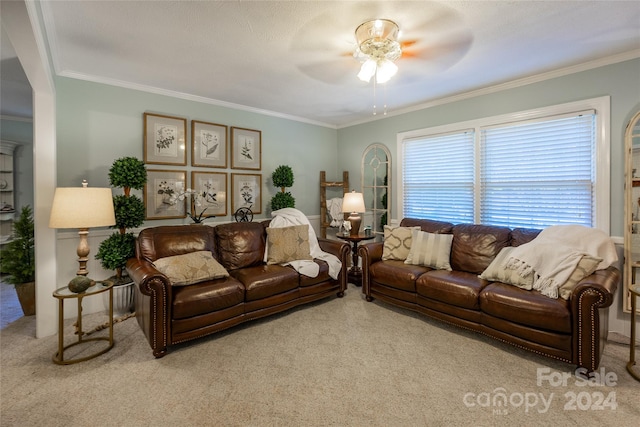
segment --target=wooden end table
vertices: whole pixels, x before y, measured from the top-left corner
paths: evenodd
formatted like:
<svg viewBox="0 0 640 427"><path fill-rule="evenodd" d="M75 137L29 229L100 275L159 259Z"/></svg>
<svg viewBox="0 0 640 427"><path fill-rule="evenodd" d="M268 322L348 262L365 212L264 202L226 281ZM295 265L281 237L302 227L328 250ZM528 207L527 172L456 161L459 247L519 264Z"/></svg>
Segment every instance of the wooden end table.
<svg viewBox="0 0 640 427"><path fill-rule="evenodd" d="M363 233L353 236L349 234L339 233L335 235L336 237L352 243L352 265L348 273L348 278L350 282L357 286L362 286L362 269L358 265L358 246L359 242L369 240L375 238L375 234L371 234L367 235Z"/></svg>
<svg viewBox="0 0 640 427"><path fill-rule="evenodd" d="M113 331L113 282L105 282L108 284L99 283L80 293L75 293L69 290L68 286L63 287L53 291L53 295L59 302L58 341L58 351L54 354L52 359L55 364L66 365L82 362L96 357L107 352L114 346ZM84 333L82 330L82 301L84 297L100 294L109 291L109 333L108 337L83 338ZM76 299L78 313L77 318L78 340L68 345L64 345L64 299ZM109 343L98 351L86 356L73 359L64 359L64 351L74 346L92 341L106 341Z"/></svg>

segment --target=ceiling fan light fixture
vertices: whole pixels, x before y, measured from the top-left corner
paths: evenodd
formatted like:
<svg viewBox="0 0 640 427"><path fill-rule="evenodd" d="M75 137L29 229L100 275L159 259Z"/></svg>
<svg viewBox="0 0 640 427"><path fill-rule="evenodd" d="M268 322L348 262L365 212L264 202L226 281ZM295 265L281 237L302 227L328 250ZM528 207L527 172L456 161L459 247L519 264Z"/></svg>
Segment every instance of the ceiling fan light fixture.
<svg viewBox="0 0 640 427"><path fill-rule="evenodd" d="M377 65L375 60L368 59L363 62L360 71L357 76L362 81L368 83L371 79L376 73Z"/></svg>
<svg viewBox="0 0 640 427"><path fill-rule="evenodd" d="M354 57L364 63L357 77L364 81L370 81L371 77L375 74L377 83L383 83L389 80L397 71L397 66L392 63L401 56L402 52L400 44L397 40L399 32L399 26L394 22L387 19L378 19L376 20L366 21L356 28L355 35L357 43L357 47L354 53ZM369 70L373 67L373 73ZM364 76L369 76L366 80Z"/></svg>
<svg viewBox="0 0 640 427"><path fill-rule="evenodd" d="M377 83L385 83L388 81L397 73L398 69L397 65L391 61L387 60L382 60L378 62L376 73L376 79Z"/></svg>

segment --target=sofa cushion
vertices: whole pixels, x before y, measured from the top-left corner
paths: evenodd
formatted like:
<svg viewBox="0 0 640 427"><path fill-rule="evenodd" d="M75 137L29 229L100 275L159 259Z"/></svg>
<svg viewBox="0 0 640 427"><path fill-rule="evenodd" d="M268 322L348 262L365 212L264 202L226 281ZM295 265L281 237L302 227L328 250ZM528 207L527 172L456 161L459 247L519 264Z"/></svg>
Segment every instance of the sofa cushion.
<svg viewBox="0 0 640 427"><path fill-rule="evenodd" d="M267 264L280 264L298 260L313 260L310 253L309 234L309 226L307 224L274 228L270 227L266 229L267 235Z"/></svg>
<svg viewBox="0 0 640 427"><path fill-rule="evenodd" d="M323 282L331 281L332 279L329 274L329 266L327 262L319 259L315 259L314 261L319 267L318 275L315 277L311 277L303 274L299 274L299 285L302 287L312 286L312 285Z"/></svg>
<svg viewBox="0 0 640 427"><path fill-rule="evenodd" d="M443 234L429 233L418 230L413 230L411 248L405 262L406 264L421 265L437 269L451 270L450 260L450 256L453 236L449 234Z"/></svg>
<svg viewBox="0 0 640 427"><path fill-rule="evenodd" d="M243 285L238 281L232 277L228 277L199 283L189 286L185 286L173 288L172 319L186 319L191 317L209 313L237 305L244 301L245 290Z"/></svg>
<svg viewBox="0 0 640 427"><path fill-rule="evenodd" d="M369 271L371 280L393 288L411 292L416 292L416 279L431 269L427 267L415 265L408 265L400 260L388 260L390 261L377 262L371 265Z"/></svg>
<svg viewBox="0 0 640 427"><path fill-rule="evenodd" d="M533 289L534 275L533 273L524 278L514 269L508 269L504 267L514 247L508 246L502 249L491 263L479 276L482 279L490 281L495 281L513 285L525 289L529 290Z"/></svg>
<svg viewBox="0 0 640 427"><path fill-rule="evenodd" d="M585 255L580 260L576 268L567 281L558 288L558 293L561 298L568 300L573 290L582 279L590 275L595 271L602 260L601 258Z"/></svg>
<svg viewBox="0 0 640 427"><path fill-rule="evenodd" d="M510 246L516 247L529 242L533 240L539 234L541 230L537 229L523 228L514 228L511 232L511 241Z"/></svg>
<svg viewBox="0 0 640 427"><path fill-rule="evenodd" d="M411 227L418 226L423 231L432 233L447 234L451 234L454 225L453 223L435 220L425 219L407 218L403 218L399 226L407 227Z"/></svg>
<svg viewBox="0 0 640 427"><path fill-rule="evenodd" d="M471 224L460 224L453 227L453 240L451 258L451 265L453 270L459 271L463 271L476 274L480 274L487 268L503 247L507 246L510 241L510 229L506 227Z"/></svg>
<svg viewBox="0 0 640 427"><path fill-rule="evenodd" d="M565 333L571 333L571 316L568 301L561 299L552 299L538 292L525 290L498 282L494 282L488 285L481 291L479 300L482 311L492 316L535 328Z"/></svg>
<svg viewBox="0 0 640 427"><path fill-rule="evenodd" d="M234 223L222 224L215 227L216 245L218 251L217 258L228 271L263 264L266 241L265 227L262 223L254 222L236 222Z"/></svg>
<svg viewBox="0 0 640 427"><path fill-rule="evenodd" d="M263 265L249 267L232 271L231 275L241 282L244 286L246 290L245 295L245 301L253 301L289 291L298 288L299 282L299 275L294 269L286 266L261 264Z"/></svg>
<svg viewBox="0 0 640 427"><path fill-rule="evenodd" d="M382 260L400 260L404 261L407 257L411 248L412 234L412 230L420 230L420 227L394 227L386 225L384 227L384 238Z"/></svg>
<svg viewBox="0 0 640 427"><path fill-rule="evenodd" d="M169 278L173 286L179 286L188 285L206 280L216 279L230 276L224 267L215 260L210 252L206 251L197 251L192 253L162 258L155 260L154 265L158 270Z"/></svg>
<svg viewBox="0 0 640 427"><path fill-rule="evenodd" d="M481 291L489 282L481 279L475 274L459 271L433 270L422 275L416 281L416 290L418 294L427 298L467 309L479 310L478 298Z"/></svg>

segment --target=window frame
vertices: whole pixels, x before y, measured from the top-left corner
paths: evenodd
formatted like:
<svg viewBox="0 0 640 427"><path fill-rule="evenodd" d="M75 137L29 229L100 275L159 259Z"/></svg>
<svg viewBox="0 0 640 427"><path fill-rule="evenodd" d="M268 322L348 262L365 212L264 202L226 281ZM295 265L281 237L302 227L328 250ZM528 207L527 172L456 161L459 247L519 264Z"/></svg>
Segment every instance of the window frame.
<svg viewBox="0 0 640 427"><path fill-rule="evenodd" d="M481 129L486 127L526 121L542 119L546 117L570 114L592 109L596 112L596 123L594 155L594 165L595 169L594 178L594 227L610 234L610 173L611 167L610 134L610 96L604 96L595 98L487 117L397 133L396 157L398 161L395 170L395 180L398 187L395 193L396 210L400 219L404 218L404 184L402 180L404 163L403 152L405 140L473 129L474 133L475 147L474 161L476 166L480 165L480 149ZM480 223L480 171L477 166L474 188L474 223Z"/></svg>

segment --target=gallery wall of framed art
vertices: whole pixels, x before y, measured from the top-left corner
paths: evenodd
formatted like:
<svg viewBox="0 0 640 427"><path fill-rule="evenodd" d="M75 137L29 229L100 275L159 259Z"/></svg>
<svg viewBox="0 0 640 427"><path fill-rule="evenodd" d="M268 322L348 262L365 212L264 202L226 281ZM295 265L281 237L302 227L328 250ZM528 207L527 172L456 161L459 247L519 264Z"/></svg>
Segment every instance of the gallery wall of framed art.
<svg viewBox="0 0 640 427"><path fill-rule="evenodd" d="M207 218L233 215L239 209L249 208L255 214L262 214L262 175L255 172L261 170L262 154L262 131L235 126L229 126L211 121L194 119L188 128L188 119L177 115L151 112L144 112L143 117L143 141L144 163L148 165L162 165L162 169L147 169L148 181L143 193L147 220L194 217ZM243 169L252 173L242 173Z"/></svg>

